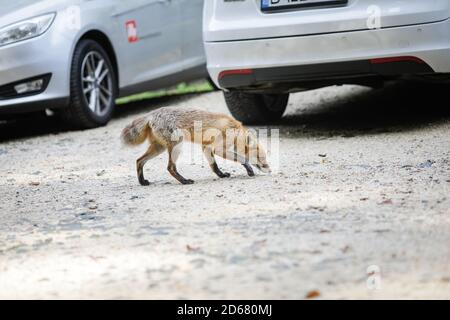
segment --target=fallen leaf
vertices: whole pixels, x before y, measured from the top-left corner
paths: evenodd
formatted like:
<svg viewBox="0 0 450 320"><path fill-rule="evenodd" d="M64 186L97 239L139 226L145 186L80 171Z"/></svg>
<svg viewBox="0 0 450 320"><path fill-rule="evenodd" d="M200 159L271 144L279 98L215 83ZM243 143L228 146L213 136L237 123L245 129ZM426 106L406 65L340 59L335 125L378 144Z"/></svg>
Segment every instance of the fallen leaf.
<svg viewBox="0 0 450 320"><path fill-rule="evenodd" d="M30 182L30 184L28 185L33 186L39 186L40 184L40 182Z"/></svg>
<svg viewBox="0 0 450 320"><path fill-rule="evenodd" d="M321 296L321 293L317 290L313 290L309 292L308 293L305 298L308 299L313 299L317 298Z"/></svg>
<svg viewBox="0 0 450 320"><path fill-rule="evenodd" d="M385 200L379 204L383 205L392 205L393 203L394 202L390 199L386 199L388 200Z"/></svg>
<svg viewBox="0 0 450 320"><path fill-rule="evenodd" d="M186 245L186 248L188 252L196 252L200 250L200 248L193 247L189 245Z"/></svg>
<svg viewBox="0 0 450 320"><path fill-rule="evenodd" d="M89 255L89 259L90 258L95 261L106 259L105 257L101 256L95 256Z"/></svg>

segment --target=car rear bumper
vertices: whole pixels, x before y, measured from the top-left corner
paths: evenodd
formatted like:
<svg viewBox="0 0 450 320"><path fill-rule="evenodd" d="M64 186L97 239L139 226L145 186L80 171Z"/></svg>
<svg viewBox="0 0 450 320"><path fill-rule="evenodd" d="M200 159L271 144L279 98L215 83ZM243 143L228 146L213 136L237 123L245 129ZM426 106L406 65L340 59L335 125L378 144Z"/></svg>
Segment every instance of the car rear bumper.
<svg viewBox="0 0 450 320"><path fill-rule="evenodd" d="M357 75L366 76L391 76L431 72L450 73L450 19L442 22L402 27L295 37L291 37L238 41L210 42L205 43L209 72L214 82L223 89L240 88L247 88L253 85L259 86L262 81L264 85L315 79L324 79L332 77L339 77L345 82L345 77L350 78ZM381 63L370 63L376 59L394 57L413 57L408 61L404 61L399 64L381 66ZM233 75L234 70L252 70L252 74L243 74Z"/></svg>
<svg viewBox="0 0 450 320"><path fill-rule="evenodd" d="M346 84L355 84L372 85L377 84L387 78L396 78L400 75L405 74L427 74L434 73L430 66L420 59L413 57L397 57L388 59L378 59L330 63L281 67L229 70L221 72L218 77L220 87L230 90L236 89L240 90L270 92L293 92L313 88L317 88L329 85Z"/></svg>

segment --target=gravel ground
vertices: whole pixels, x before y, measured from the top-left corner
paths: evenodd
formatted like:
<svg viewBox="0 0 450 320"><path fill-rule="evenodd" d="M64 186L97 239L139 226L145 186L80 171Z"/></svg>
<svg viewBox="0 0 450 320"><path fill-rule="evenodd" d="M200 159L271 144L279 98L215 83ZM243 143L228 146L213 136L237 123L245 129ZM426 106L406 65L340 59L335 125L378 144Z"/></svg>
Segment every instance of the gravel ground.
<svg viewBox="0 0 450 320"><path fill-rule="evenodd" d="M119 139L121 129L138 115L161 106L198 107L227 113L221 94L215 93L158 99L121 107L112 123L105 128L74 132L66 131L51 118L0 124L0 213L0 298L74 298L78 299L105 298L123 299L136 298L238 299L367 298L430 298L450 299L450 112L446 87L434 85L397 83L380 90L349 86L328 88L292 95L286 117L271 128L280 129L279 170L273 174L248 178L242 168L231 163L219 162L234 177L218 181L201 160L192 166L187 155L178 168L187 177L197 181L193 186L180 186L166 171L166 154L148 163L145 176L154 183L148 187L139 187L135 174L135 161L145 148L128 149L121 146Z"/></svg>

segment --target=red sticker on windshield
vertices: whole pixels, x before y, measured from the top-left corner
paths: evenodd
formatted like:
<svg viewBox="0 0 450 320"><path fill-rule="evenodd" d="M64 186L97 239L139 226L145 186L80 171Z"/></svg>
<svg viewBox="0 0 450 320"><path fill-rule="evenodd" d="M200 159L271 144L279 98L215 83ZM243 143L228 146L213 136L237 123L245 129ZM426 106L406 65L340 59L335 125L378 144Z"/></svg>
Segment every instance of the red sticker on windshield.
<svg viewBox="0 0 450 320"><path fill-rule="evenodd" d="M138 40L137 29L137 24L135 20L131 20L126 22L126 29L128 37L128 42L131 43L137 42L139 39Z"/></svg>

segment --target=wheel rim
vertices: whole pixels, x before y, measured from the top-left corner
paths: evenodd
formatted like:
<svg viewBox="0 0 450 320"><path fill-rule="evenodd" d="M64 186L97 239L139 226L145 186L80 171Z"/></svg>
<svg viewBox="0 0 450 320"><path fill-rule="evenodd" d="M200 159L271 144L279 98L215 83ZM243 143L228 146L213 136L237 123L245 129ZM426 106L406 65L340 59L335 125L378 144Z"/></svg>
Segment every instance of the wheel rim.
<svg viewBox="0 0 450 320"><path fill-rule="evenodd" d="M108 113L112 104L113 96L113 82L111 73L105 60L101 54L95 51L90 51L85 57L82 64L82 85L84 98L90 110L96 115L101 117Z"/></svg>

